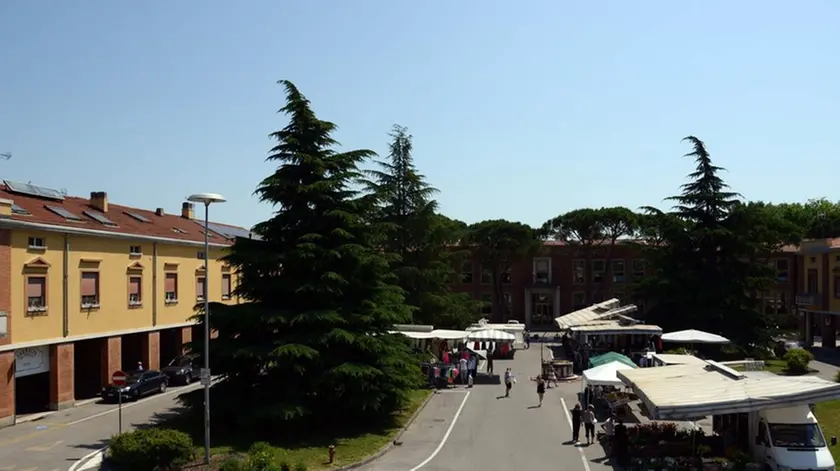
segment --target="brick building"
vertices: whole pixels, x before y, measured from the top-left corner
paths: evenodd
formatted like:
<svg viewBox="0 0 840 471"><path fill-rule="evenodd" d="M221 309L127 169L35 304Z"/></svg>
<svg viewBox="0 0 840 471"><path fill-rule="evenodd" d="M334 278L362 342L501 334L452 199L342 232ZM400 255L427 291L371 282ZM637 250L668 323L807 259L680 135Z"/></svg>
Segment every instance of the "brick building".
<svg viewBox="0 0 840 471"><path fill-rule="evenodd" d="M507 308L505 313L494 313L490 304L492 289L490 267L483 265L481 260L474 258L465 260L461 266L456 268L459 276L452 288L457 292L469 293L473 298L485 302L481 314L495 322L518 320L534 330L554 330L554 318L603 300L617 298L624 303L636 303L643 313L645 305L632 297L631 284L646 274L647 266L642 254L632 244L620 243L614 247L611 254L608 246L593 248L589 263L580 247L557 241L546 241L537 255L516 262L507 276L504 293ZM799 259L796 248L787 248L770 259L777 272L777 284L768 292L762 294L762 305L766 312L778 315L785 323L793 318Z"/></svg>

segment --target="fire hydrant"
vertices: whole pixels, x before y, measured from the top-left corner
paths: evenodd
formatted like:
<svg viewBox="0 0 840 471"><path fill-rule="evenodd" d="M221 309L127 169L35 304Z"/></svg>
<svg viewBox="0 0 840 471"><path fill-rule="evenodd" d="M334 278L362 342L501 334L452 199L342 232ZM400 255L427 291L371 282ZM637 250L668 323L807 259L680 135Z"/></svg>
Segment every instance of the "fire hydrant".
<svg viewBox="0 0 840 471"><path fill-rule="evenodd" d="M334 463L335 455L335 447L334 445L330 445L329 448L329 463L332 464Z"/></svg>

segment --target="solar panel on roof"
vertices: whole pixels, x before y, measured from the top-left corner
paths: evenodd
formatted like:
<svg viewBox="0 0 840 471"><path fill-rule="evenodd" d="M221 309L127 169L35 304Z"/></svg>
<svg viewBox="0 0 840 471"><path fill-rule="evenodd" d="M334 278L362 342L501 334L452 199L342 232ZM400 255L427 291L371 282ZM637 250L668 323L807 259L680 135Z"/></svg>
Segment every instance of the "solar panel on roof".
<svg viewBox="0 0 840 471"><path fill-rule="evenodd" d="M59 191L51 188L37 186L26 183L17 182L8 180L3 180L9 191L32 196L58 200L63 200L64 198L63 194Z"/></svg>
<svg viewBox="0 0 840 471"><path fill-rule="evenodd" d="M84 210L83 213L89 217L107 226L116 226L118 225L103 215L92 211Z"/></svg>
<svg viewBox="0 0 840 471"><path fill-rule="evenodd" d="M16 204L12 204L12 212L15 214L28 215L30 214L27 210Z"/></svg>
<svg viewBox="0 0 840 471"><path fill-rule="evenodd" d="M137 213L131 212L125 212L127 215L141 222L145 222L146 223L151 222L146 217Z"/></svg>
<svg viewBox="0 0 840 471"><path fill-rule="evenodd" d="M74 214L70 212L63 208L54 206L45 205L46 208L56 214L68 220L75 221L84 221L81 217Z"/></svg>
<svg viewBox="0 0 840 471"><path fill-rule="evenodd" d="M207 225L210 230L228 239L234 240L237 237L249 238L253 235L248 230L241 228L223 225L210 222ZM205 222L198 221L194 221L203 227Z"/></svg>

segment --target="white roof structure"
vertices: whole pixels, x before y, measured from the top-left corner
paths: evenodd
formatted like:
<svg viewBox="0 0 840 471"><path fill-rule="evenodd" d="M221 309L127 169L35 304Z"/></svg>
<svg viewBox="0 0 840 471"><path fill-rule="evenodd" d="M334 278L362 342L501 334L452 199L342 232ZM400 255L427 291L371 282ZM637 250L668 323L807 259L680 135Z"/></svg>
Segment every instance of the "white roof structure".
<svg viewBox="0 0 840 471"><path fill-rule="evenodd" d="M636 393L644 402L653 420L683 420L703 416L747 412L821 402L828 400L840 399L840 383L831 382L812 376L790 377L767 374L763 372L751 373L740 373L710 360L704 367L694 364L618 371L617 376L625 384L632 387Z"/></svg>
<svg viewBox="0 0 840 471"><path fill-rule="evenodd" d="M393 331L389 331L390 334L401 334L409 338L414 339L430 339L435 338L431 332L425 332L405 331L395 330Z"/></svg>
<svg viewBox="0 0 840 471"><path fill-rule="evenodd" d="M470 332L466 336L468 340L473 341L500 342L511 342L515 340L517 336L501 330L489 329Z"/></svg>
<svg viewBox="0 0 840 471"><path fill-rule="evenodd" d="M664 342L686 343L721 344L726 344L730 343L729 339L719 335L698 330L691 329L680 331L667 333L661 336L661 340Z"/></svg>
<svg viewBox="0 0 840 471"><path fill-rule="evenodd" d="M599 321L583 325L570 327L570 331L575 332L597 334L607 335L612 334L642 334L657 335L662 333L662 329L658 326L654 325L638 324L625 325L618 321Z"/></svg>
<svg viewBox="0 0 840 471"><path fill-rule="evenodd" d="M613 309L620 307L620 303L618 299L611 299L601 303L595 304L586 308L555 318L555 322L561 330L570 328L570 327L584 324L593 320L599 316Z"/></svg>
<svg viewBox="0 0 840 471"><path fill-rule="evenodd" d="M583 371L583 376L587 385L604 385L621 387L625 384L617 377L617 371L633 369L635 368L620 361L614 361Z"/></svg>
<svg viewBox="0 0 840 471"><path fill-rule="evenodd" d="M665 365L695 365L703 367L707 364L707 362L695 356L686 354L663 354L651 353L649 356Z"/></svg>
<svg viewBox="0 0 840 471"><path fill-rule="evenodd" d="M443 340L461 340L467 337L467 332L462 330L435 329L430 333L433 338Z"/></svg>

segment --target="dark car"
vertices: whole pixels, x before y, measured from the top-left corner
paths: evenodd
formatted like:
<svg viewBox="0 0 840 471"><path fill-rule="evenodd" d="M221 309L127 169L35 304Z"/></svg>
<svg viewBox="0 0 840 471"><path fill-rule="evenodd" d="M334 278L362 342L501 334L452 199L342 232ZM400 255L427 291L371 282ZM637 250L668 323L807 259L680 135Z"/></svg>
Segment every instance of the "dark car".
<svg viewBox="0 0 840 471"><path fill-rule="evenodd" d="M167 387L168 381L167 377L159 371L150 370L148 371L138 371L130 374L124 385L118 386L111 384L103 388L101 394L103 400L110 402L115 402L119 400L119 395L121 391L123 401L127 401L136 400L147 395L165 392Z"/></svg>
<svg viewBox="0 0 840 471"><path fill-rule="evenodd" d="M194 365L195 355L180 355L174 358L169 364L161 370L167 377L170 384L177 384L186 385L200 378L200 372L198 367Z"/></svg>

